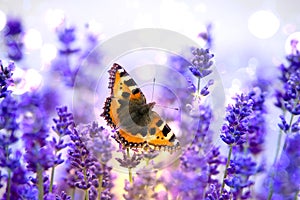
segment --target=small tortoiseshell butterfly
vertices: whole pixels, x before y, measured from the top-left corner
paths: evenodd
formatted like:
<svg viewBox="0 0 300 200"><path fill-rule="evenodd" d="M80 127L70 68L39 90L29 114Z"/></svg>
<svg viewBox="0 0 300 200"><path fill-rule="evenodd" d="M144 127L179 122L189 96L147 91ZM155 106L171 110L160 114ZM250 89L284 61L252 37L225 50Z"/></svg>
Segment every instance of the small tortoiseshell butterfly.
<svg viewBox="0 0 300 200"><path fill-rule="evenodd" d="M107 98L104 107L103 106L104 111L101 115L106 120L108 125L113 128L118 130L113 137L124 147L149 149L174 151L180 148L179 142L172 130L168 125L156 112L152 111L152 110L156 102L146 103L146 99L140 88L139 88L134 80L128 74L123 67L115 63L109 71L110 76L109 81L109 89L111 89L111 96Z"/></svg>

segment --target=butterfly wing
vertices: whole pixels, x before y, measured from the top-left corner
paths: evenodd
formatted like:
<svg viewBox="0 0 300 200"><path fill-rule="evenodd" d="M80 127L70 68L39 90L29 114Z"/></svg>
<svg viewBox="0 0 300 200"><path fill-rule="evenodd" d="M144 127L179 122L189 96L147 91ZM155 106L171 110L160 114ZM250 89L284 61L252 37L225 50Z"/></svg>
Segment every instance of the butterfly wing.
<svg viewBox="0 0 300 200"><path fill-rule="evenodd" d="M124 69L119 64L114 64L112 68L109 71L110 76L109 81L109 89L111 89L111 96L106 99L103 113L101 114L112 128L119 129L116 133L114 137L123 147L138 148L147 148L162 149L172 151L180 148L179 142L176 138L175 135L168 125L161 118L157 113L151 110L154 104L155 103L146 104L146 100L144 95L135 82ZM145 109L145 111L141 110Z"/></svg>
<svg viewBox="0 0 300 200"><path fill-rule="evenodd" d="M152 111L152 118L151 122L148 127L148 136L147 141L149 145L155 149L161 149L171 151L177 150L180 148L180 144L174 133L169 126L156 112Z"/></svg>
<svg viewBox="0 0 300 200"><path fill-rule="evenodd" d="M108 125L114 128L120 127L124 123L129 123L125 121L129 119L129 100L134 97L145 103L147 102L142 92L137 95L133 95L133 91L134 92L139 89L136 83L129 75L124 68L119 65L114 63L112 67L109 71L110 76L109 81L110 96L106 99L104 107L103 106L104 112L100 115L106 120Z"/></svg>

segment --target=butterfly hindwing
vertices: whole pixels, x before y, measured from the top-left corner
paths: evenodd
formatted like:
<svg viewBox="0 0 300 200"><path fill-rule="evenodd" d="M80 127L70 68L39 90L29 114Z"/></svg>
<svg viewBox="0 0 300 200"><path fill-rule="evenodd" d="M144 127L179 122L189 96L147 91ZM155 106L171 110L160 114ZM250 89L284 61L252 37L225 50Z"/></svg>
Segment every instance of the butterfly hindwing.
<svg viewBox="0 0 300 200"><path fill-rule="evenodd" d="M106 100L104 107L104 111L101 115L111 127L118 130L114 137L124 147L137 148L141 148L148 149L146 148L162 149L172 151L180 148L179 142L171 129L161 117L155 112L152 109L155 103L146 103L146 98L136 83L129 75L124 68L117 64L113 64L112 68L109 71L110 76L109 81L109 88L111 91L111 95Z"/></svg>

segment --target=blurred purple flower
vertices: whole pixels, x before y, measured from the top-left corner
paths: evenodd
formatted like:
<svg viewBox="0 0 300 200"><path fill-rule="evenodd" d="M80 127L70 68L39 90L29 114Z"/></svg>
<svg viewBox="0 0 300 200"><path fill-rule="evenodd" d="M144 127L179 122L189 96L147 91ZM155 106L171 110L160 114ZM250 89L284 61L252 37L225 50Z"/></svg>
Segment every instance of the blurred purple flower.
<svg viewBox="0 0 300 200"><path fill-rule="evenodd" d="M140 163L143 158L143 155L135 153L134 151L134 153L131 157L127 156L127 155L126 151L122 149L123 150L119 150L121 151L123 155L123 159L119 158L115 158L119 163L121 167L122 167L130 169L137 167Z"/></svg>
<svg viewBox="0 0 300 200"><path fill-rule="evenodd" d="M222 157L220 154L219 148L214 146L213 141L213 132L209 128L210 124L212 120L212 109L208 106L201 105L197 108L199 113L193 117L197 119L196 123L192 126L189 126L191 130L189 132L196 132L194 137L190 146L185 150L180 158L180 169L177 170L171 173L171 180L167 183L168 187L171 191L174 198L178 195L186 199L195 199L212 198L212 196L217 196L216 199L222 198L219 194L221 184L219 182L217 178L219 172L218 168L224 162ZM218 192L210 190L210 188L217 188Z"/></svg>
<svg viewBox="0 0 300 200"><path fill-rule="evenodd" d="M209 49L213 48L212 47L213 40L212 33L212 23L210 23L206 25L206 32L202 32L198 34L198 37L202 38L205 42L206 40L206 42L205 46Z"/></svg>
<svg viewBox="0 0 300 200"><path fill-rule="evenodd" d="M163 183L161 179L157 178L156 179L157 173L156 175L157 171L143 171L143 169L142 169L137 172L137 176L134 177L133 182L133 183L128 182L130 181L125 180L125 188L124 188L127 193L123 195L124 199L128 200L139 199L160 199L160 194L155 191L156 186L160 184L161 183Z"/></svg>
<svg viewBox="0 0 300 200"><path fill-rule="evenodd" d="M9 17L6 23L6 25L4 29L4 35L7 36L14 35L12 36L17 35L23 32L23 29L22 24L20 20L21 19L15 18L10 17L10 19Z"/></svg>
<svg viewBox="0 0 300 200"><path fill-rule="evenodd" d="M272 170L271 173L265 182L266 190L270 190L268 189L271 180L273 183L273 191L272 195L274 199L296 199L298 192L299 194L300 180L300 167L299 169L300 163L300 134L299 132L292 135L288 135L286 140L285 147L277 163ZM264 198L266 198L265 196L264 194Z"/></svg>
<svg viewBox="0 0 300 200"><path fill-rule="evenodd" d="M22 38L23 30L22 23L20 19L16 18L10 18L12 17L8 18L6 25L4 29L4 38L5 44L7 48L8 57L13 60L16 61L18 61L22 59L23 57L23 51L22 53L23 43Z"/></svg>
<svg viewBox="0 0 300 200"><path fill-rule="evenodd" d="M111 139L110 132L102 126L98 126L98 123L94 122L92 123L81 127L81 132L83 136L81 139L89 151L90 151L98 158L100 162L105 164L106 163L112 158L112 153L115 148L114 147Z"/></svg>

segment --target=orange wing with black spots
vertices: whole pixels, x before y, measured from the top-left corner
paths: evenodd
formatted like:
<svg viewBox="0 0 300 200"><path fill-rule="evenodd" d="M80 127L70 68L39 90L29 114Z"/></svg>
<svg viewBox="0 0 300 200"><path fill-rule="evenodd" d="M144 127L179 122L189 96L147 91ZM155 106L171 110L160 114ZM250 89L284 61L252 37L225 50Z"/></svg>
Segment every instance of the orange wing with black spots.
<svg viewBox="0 0 300 200"><path fill-rule="evenodd" d="M107 98L104 107L104 111L101 115L111 127L118 130L114 137L123 147L136 148L142 148L146 149L148 148L173 151L180 148L179 142L171 129L161 117L155 112L152 109L156 103L152 102L147 104L145 96L135 82L129 75L124 68L117 64L113 64L112 68L109 71L110 76L109 81L109 88L111 91L111 96Z"/></svg>

